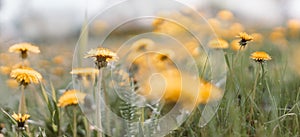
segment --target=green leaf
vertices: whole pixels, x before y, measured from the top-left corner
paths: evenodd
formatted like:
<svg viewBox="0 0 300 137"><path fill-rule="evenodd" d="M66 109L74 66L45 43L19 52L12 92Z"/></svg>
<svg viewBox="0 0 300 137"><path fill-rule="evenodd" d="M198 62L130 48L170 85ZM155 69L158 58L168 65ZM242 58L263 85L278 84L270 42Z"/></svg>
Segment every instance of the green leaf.
<svg viewBox="0 0 300 137"><path fill-rule="evenodd" d="M17 123L15 119L2 108L1 107L1 111L13 122L16 126Z"/></svg>

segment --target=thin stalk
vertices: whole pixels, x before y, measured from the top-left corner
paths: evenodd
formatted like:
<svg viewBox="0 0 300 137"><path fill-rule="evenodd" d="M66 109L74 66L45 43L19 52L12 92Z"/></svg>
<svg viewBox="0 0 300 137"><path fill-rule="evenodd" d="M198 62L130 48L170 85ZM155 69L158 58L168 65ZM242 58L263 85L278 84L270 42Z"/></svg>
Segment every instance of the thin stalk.
<svg viewBox="0 0 300 137"><path fill-rule="evenodd" d="M256 92L257 83L259 76L259 72L257 69L255 81L253 86L252 95L252 99L255 100Z"/></svg>
<svg viewBox="0 0 300 137"><path fill-rule="evenodd" d="M108 92L106 90L106 85L105 80L102 80L103 91L102 94L103 92L104 101L103 108L106 110L106 104L109 104L109 95L107 94ZM110 112L106 111L105 111L104 116L105 120L106 119L105 123L106 123L105 127L108 129L110 129L111 125L110 115L108 113ZM111 130L107 130L108 133L106 134L111 134Z"/></svg>
<svg viewBox="0 0 300 137"><path fill-rule="evenodd" d="M61 109L57 109L58 113L57 111L58 115L59 118L57 119L59 119L57 127L58 131L58 136L61 136L62 133L60 128L61 122L62 120L63 122L63 118L59 116L63 115L61 114L63 113L59 110Z"/></svg>
<svg viewBox="0 0 300 137"><path fill-rule="evenodd" d="M250 110L249 121L252 127L253 126L255 126L251 124L255 122L253 122L254 109L255 108L253 108L255 104L253 103L255 103L256 89L259 76L259 70L256 71L256 76L255 81L253 87L252 93L251 93L252 95L250 100L252 101L250 106ZM249 133L251 135L252 135L251 130L250 128Z"/></svg>
<svg viewBox="0 0 300 137"><path fill-rule="evenodd" d="M73 137L77 137L77 122L76 113L76 109L73 109Z"/></svg>
<svg viewBox="0 0 300 137"><path fill-rule="evenodd" d="M262 63L263 62L260 63L261 69L261 79L263 80L265 73L264 67Z"/></svg>
<svg viewBox="0 0 300 137"><path fill-rule="evenodd" d="M239 50L238 50L234 60L234 64L236 64L236 62L240 55L241 51L241 49L244 47L240 46Z"/></svg>
<svg viewBox="0 0 300 137"><path fill-rule="evenodd" d="M96 124L100 131L101 129L102 131L101 115L101 85L102 87L101 83L102 84L101 80L102 82L102 70L100 67L98 77L98 83L97 81L98 87L96 91L96 107L97 105L96 112ZM102 137L102 133L103 132L99 131L97 136L100 137Z"/></svg>
<svg viewBox="0 0 300 137"><path fill-rule="evenodd" d="M25 93L24 92L25 86L21 86L21 95L19 105L19 113L24 114L27 112L26 103Z"/></svg>
<svg viewBox="0 0 300 137"><path fill-rule="evenodd" d="M86 132L86 137L91 137L90 126L90 125L86 117L83 118L85 119L83 119Z"/></svg>

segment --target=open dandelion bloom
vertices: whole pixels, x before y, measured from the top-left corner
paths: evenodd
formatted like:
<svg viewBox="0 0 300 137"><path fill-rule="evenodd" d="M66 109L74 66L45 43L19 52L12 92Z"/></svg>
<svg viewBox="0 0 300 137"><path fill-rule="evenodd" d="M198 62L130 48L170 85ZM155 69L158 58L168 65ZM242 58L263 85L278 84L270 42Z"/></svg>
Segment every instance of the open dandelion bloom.
<svg viewBox="0 0 300 137"><path fill-rule="evenodd" d="M81 92L74 89L73 90L69 90L65 92L64 93L60 98L59 97L58 104L56 104L60 107L70 106L71 105L75 105L79 103L79 102L83 102L86 95L86 94Z"/></svg>
<svg viewBox="0 0 300 137"><path fill-rule="evenodd" d="M223 92L217 87L211 83L207 82L203 80L200 80L200 85L199 94L197 99L197 103L200 104L206 104L213 101L220 100L222 98L223 94Z"/></svg>
<svg viewBox="0 0 300 137"><path fill-rule="evenodd" d="M164 61L174 58L175 54L172 50L164 49L162 50L160 50L159 53L154 55L153 59L156 61Z"/></svg>
<svg viewBox="0 0 300 137"><path fill-rule="evenodd" d="M230 43L231 47L231 49L235 51L244 50L246 49L246 47L240 46L239 41L241 41L237 39L235 40L234 40Z"/></svg>
<svg viewBox="0 0 300 137"><path fill-rule="evenodd" d="M256 61L256 62L260 62L261 63L265 61L267 61L273 59L269 56L271 55L269 55L265 52L261 51L257 51L253 53L252 53L250 57L252 59Z"/></svg>
<svg viewBox="0 0 300 137"><path fill-rule="evenodd" d="M118 58L117 54L113 52L108 49L104 48L100 47L102 48L91 49L90 52L89 50L86 56L84 57L87 58L94 58L95 63L98 69L103 68L101 67L106 67L108 63L108 62L113 61L117 61L118 59Z"/></svg>
<svg viewBox="0 0 300 137"><path fill-rule="evenodd" d="M220 49L224 49L228 48L229 45L228 42L220 38L216 39L214 39L210 41L209 42L208 44L210 48Z"/></svg>
<svg viewBox="0 0 300 137"><path fill-rule="evenodd" d="M159 75L154 75L150 77L146 80L140 84L139 93L140 93L150 100L157 100L161 98L168 102L177 102L180 98L181 103L185 106L190 106L194 99L196 99L196 104L203 104L218 100L222 98L223 94L222 90L218 88L212 84L204 81L205 80L200 80L200 84L197 80L187 82L183 82L184 79L192 79L193 76L192 76L188 74L179 72L179 70L175 69L170 69L157 74ZM198 91L193 87L197 85L199 86ZM197 94L199 96L196 98Z"/></svg>
<svg viewBox="0 0 300 137"><path fill-rule="evenodd" d="M175 54L172 50L166 49L164 49L157 52L149 52L140 56L138 56L130 61L133 62L129 68L130 73L136 78L139 79L139 78L142 79L152 74L154 72L152 71L159 72L164 71L168 69L174 68L176 66L172 60L175 56Z"/></svg>
<svg viewBox="0 0 300 137"><path fill-rule="evenodd" d="M188 89L192 90L191 87L192 84L195 84L195 81L188 82L183 85L182 82L183 77L188 77L188 75L182 74L176 69L169 69L158 74L149 76L143 81L143 79L141 79L141 85L139 89L139 93L140 93L150 100L158 100L161 98L165 100L167 102L177 102L180 96L185 102L189 102L192 100L190 100L193 96L188 91Z"/></svg>
<svg viewBox="0 0 300 137"><path fill-rule="evenodd" d="M12 78L16 79L19 84L24 86L28 86L26 85L33 83L38 84L39 82L42 78L41 74L34 70L30 68L26 68L28 67L24 68L20 68L12 70L10 74L11 78Z"/></svg>
<svg viewBox="0 0 300 137"><path fill-rule="evenodd" d="M21 54L21 58L25 59L26 57L27 59L28 53L28 52L35 53L40 53L39 47L33 45L29 43L19 43L14 45L13 45L9 48L9 52L19 53Z"/></svg>
<svg viewBox="0 0 300 137"><path fill-rule="evenodd" d="M151 60L150 64L153 65L154 68L159 71L167 69L171 67L171 66L175 66L175 65L172 60L175 56L175 54L172 50L168 50L166 49L164 50L160 50L159 53L154 54L151 56L152 60Z"/></svg>
<svg viewBox="0 0 300 137"><path fill-rule="evenodd" d="M17 114L15 112L12 116L16 121L18 125L19 128L24 129L25 129L24 124L25 126L25 122L30 118L30 115L26 114L19 114L21 113Z"/></svg>
<svg viewBox="0 0 300 137"><path fill-rule="evenodd" d="M240 46L246 46L248 41L252 41L253 40L253 36L249 35L248 34L244 32L240 32L238 36L235 36L241 39L239 43L240 43Z"/></svg>
<svg viewBox="0 0 300 137"><path fill-rule="evenodd" d="M143 38L141 39L140 39L136 41L132 44L132 48L135 52L139 52L146 51L153 48L154 44L154 41L150 40L152 39Z"/></svg>

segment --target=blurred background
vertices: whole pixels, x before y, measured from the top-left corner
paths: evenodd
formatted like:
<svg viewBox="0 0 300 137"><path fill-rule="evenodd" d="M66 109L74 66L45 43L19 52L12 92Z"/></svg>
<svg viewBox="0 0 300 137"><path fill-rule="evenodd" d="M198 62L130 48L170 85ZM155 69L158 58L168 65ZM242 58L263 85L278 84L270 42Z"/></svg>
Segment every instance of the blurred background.
<svg viewBox="0 0 300 137"><path fill-rule="evenodd" d="M0 56L4 60L0 61L0 65L14 64L18 57L6 53L9 46L19 42L30 42L36 45L40 46L42 54L32 57L34 67L44 74L50 74L48 79L55 81L58 79L66 79L64 83L60 82L56 83L58 87L64 88L70 79L69 73L71 70L73 54L84 25L89 25L88 41L92 40L95 42L89 42L88 45L100 45L99 41L102 37L103 30L111 25L103 21L95 19L97 15L114 5L123 1L121 0L54 0L50 1L30 0L0 0ZM221 2L218 0L180 0L179 2L187 5L197 11L201 15L216 29L215 23L220 24L223 28L218 35L224 38L234 38L239 31L247 31L254 34L258 29L262 32L268 32L265 35L272 39L280 39L276 41L281 48L287 45L286 40L281 37L282 31L286 31L282 27L288 26L288 22L292 20L291 26L298 29L300 25L300 1L298 0L238 0L226 0ZM117 24L123 19L127 17L133 17L143 10L143 12L153 12L154 8L146 4L136 7L132 6L124 7L119 7L120 12L112 14L106 15L105 19ZM130 23L117 30L122 33L116 33L119 39L129 35L133 35L144 30L152 31L151 20L147 22L139 21L134 21ZM225 14L220 16L220 11L230 11ZM226 21L226 16L233 19ZM227 31L233 34L227 36ZM7 79L2 77L3 83ZM273 30L275 33L268 33ZM10 58L6 61L5 62L5 58Z"/></svg>
<svg viewBox="0 0 300 137"><path fill-rule="evenodd" d="M88 19L93 18L100 11L111 6L116 3L120 2L122 0L79 0L75 1L71 0L54 0L50 1L30 0L0 0L0 36L2 45L6 43L10 43L12 41L39 41L44 42L53 41L64 41L70 38L78 38L80 33L81 26L85 19L85 14ZM283 25L289 19L296 19L300 20L300 0L263 0L265 1L257 0L226 0L221 2L218 0L180 0L179 2L184 3L202 12L206 13L206 15L214 15L218 11L223 9L232 11L235 16L240 19L241 24L256 26L254 25L261 25L265 27L271 27ZM113 18L117 21L120 15L110 17ZM144 10L151 9L148 5L143 5L145 6ZM122 16L126 16L127 12L124 11ZM70 44L74 46L74 43Z"/></svg>

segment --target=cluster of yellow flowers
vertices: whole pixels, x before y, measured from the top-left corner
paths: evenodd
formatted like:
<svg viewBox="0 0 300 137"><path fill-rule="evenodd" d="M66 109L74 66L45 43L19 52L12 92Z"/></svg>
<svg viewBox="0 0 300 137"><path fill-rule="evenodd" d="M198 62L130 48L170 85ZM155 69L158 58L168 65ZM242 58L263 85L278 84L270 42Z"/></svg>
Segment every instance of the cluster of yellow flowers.
<svg viewBox="0 0 300 137"><path fill-rule="evenodd" d="M18 125L18 130L25 130L25 124L26 120L31 116L25 113L27 113L25 97L24 90L30 83L37 84L42 81L42 76L40 73L33 69L27 66L26 64L28 64L26 59L28 58L28 54L31 53L40 53L39 47L36 46L32 44L26 42L24 43L20 43L12 45L9 49L9 52L20 54L20 56L22 59L22 63L15 65L17 67L13 67L13 69L7 69L7 71L11 71L9 73L11 78L15 79L17 83L21 86L22 92L19 104L19 113L17 114L13 114L12 116L16 121ZM8 73L9 72L5 73L8 74Z"/></svg>
<svg viewBox="0 0 300 137"><path fill-rule="evenodd" d="M179 58L172 49L163 48L159 48L152 39L142 38L133 43L131 46L127 61L131 63L128 69L128 77L132 78L137 86L134 90L139 94L144 96L149 101L158 100L162 99L169 103L180 103L185 107L190 107L194 101L198 105L205 104L220 100L223 96L223 90L216 85L208 80L199 76L195 76L179 69L174 62L174 58ZM218 13L216 18L209 19L208 21L220 38L211 39L207 44L209 48L226 51L231 45L231 50L238 51L246 50L246 46L252 41L258 41L262 40L262 36L257 33L251 35L246 33L242 25L234 21L234 15L230 11L224 10ZM9 52L19 54L23 62L12 67L7 67L1 66L0 71L4 74L8 75L18 83L21 88L23 93L25 88L32 84L38 84L42 82L43 78L39 72L29 67L28 56L31 53L40 53L40 49L35 45L28 43L19 43L9 47ZM112 62L119 61L119 55L107 48L99 47L88 51L84 58L92 58L95 64L95 68L73 68L70 74L76 77L79 82L83 82L83 87L95 87L95 81L102 82L100 79L103 68L107 67ZM80 91L75 89L68 89L62 94L58 100L57 107L64 108L70 106L75 106L84 102L87 95L84 90ZM172 35L179 35L186 30L179 25L161 18L156 18L152 24L155 32L163 32ZM12 117L17 123L20 130L25 130L25 125L30 116L26 111L25 98L23 94L20 100L19 114L14 113ZM200 45L195 39L185 41L184 46L191 54L194 57L201 56ZM250 54L250 59L261 64L272 59L270 55L263 51L257 51ZM285 40L282 29L278 28L269 35L275 44L279 39L283 44ZM289 25L292 35L298 35L296 31L291 31L300 29L299 23L290 20ZM58 64L63 64L63 57L57 56L52 61ZM173 15L179 17L184 21L193 24L190 20L181 15ZM224 25L230 29L224 29L223 22L230 22L229 25ZM160 49L154 52L153 49ZM229 39L233 40L228 43ZM188 79L191 81L183 81Z"/></svg>

